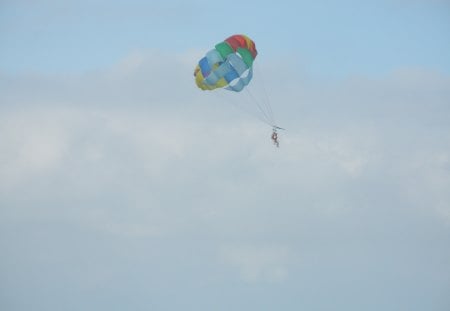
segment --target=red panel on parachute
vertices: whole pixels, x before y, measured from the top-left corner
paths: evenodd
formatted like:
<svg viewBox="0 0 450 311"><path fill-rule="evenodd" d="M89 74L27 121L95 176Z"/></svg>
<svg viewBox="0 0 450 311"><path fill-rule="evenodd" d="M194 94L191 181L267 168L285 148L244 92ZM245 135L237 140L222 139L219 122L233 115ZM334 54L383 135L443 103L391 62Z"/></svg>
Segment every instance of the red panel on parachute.
<svg viewBox="0 0 450 311"><path fill-rule="evenodd" d="M255 58L257 54L255 44L252 40L247 37L243 35L233 35L225 40L233 49L235 51L240 47L249 50L254 59Z"/></svg>

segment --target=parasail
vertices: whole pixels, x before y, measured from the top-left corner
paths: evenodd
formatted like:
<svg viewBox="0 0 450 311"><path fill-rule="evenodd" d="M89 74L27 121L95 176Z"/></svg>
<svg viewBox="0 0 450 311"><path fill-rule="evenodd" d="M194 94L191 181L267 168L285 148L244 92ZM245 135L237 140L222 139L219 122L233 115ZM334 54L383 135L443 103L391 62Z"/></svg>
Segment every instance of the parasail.
<svg viewBox="0 0 450 311"><path fill-rule="evenodd" d="M254 62L258 53L254 41L247 36L242 34L237 34L229 37L222 42L217 44L200 59L194 70L195 83L201 90L208 91L225 90L235 92L245 91L247 98L232 99L232 103L239 108L253 115L263 122L271 126L273 129L272 141L278 146L276 130L281 128L277 126L275 120L268 96L264 87L264 96L258 98L250 89L250 83L253 79L253 68ZM236 104L236 101L246 101L258 108L256 110L242 109L241 106Z"/></svg>
<svg viewBox="0 0 450 311"><path fill-rule="evenodd" d="M195 81L198 87L203 90L212 90L218 88L224 88L233 91L238 92L242 91L244 87L248 85L253 76L253 63L257 55L255 44L250 38L244 35L233 35L222 42L215 45L215 48L209 51L199 62L194 71Z"/></svg>

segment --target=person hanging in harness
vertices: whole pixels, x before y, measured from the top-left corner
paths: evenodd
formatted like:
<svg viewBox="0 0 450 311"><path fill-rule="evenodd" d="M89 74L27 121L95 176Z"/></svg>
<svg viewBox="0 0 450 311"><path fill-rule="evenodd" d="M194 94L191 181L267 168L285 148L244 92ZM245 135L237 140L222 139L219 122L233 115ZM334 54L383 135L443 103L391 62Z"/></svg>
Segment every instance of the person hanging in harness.
<svg viewBox="0 0 450 311"><path fill-rule="evenodd" d="M278 135L277 130L276 128L273 128L273 131L271 137L272 140L274 145L277 147L279 147Z"/></svg>

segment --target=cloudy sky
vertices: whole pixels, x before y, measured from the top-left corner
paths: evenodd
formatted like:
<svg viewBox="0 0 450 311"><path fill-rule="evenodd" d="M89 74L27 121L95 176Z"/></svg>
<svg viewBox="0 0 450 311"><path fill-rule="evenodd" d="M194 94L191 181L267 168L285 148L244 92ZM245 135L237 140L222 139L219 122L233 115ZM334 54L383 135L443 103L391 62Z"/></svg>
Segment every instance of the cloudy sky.
<svg viewBox="0 0 450 311"><path fill-rule="evenodd" d="M216 2L201 0L106 1L0 0L0 309L13 311L46 310L222 310L450 310L450 40L450 4L447 0L335 1L238 1ZM245 33L255 40L259 52L252 93L269 99L279 125L288 129L280 133L280 149L275 148L270 141L271 128L258 120L258 109L249 105L245 94L204 93L195 86L192 73L197 61L217 43L234 33Z"/></svg>

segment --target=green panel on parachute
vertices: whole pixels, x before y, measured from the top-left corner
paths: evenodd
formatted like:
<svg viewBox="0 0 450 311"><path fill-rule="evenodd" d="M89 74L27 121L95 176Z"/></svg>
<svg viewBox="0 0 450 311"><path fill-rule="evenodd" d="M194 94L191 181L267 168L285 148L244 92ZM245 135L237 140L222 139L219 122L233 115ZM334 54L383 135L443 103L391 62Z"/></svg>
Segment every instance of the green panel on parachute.
<svg viewBox="0 0 450 311"><path fill-rule="evenodd" d="M221 42L215 46L216 50L220 53L223 59L226 59L227 55L228 55L235 52L234 51L231 46L227 43L225 42Z"/></svg>
<svg viewBox="0 0 450 311"><path fill-rule="evenodd" d="M253 63L254 59L251 53L248 49L242 48L238 48L237 51L242 58L246 65L250 68L251 68Z"/></svg>

